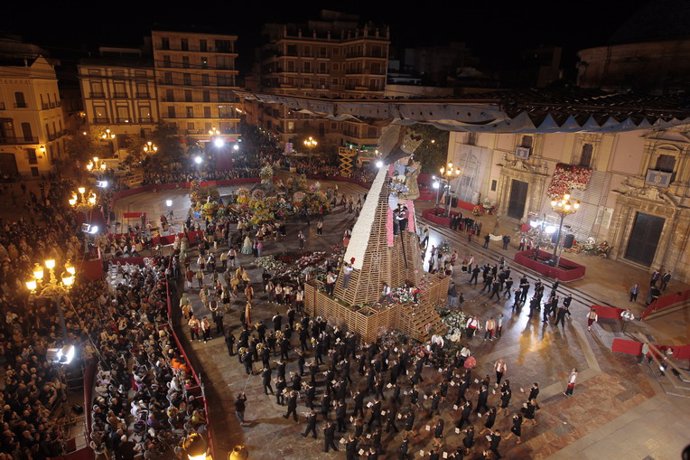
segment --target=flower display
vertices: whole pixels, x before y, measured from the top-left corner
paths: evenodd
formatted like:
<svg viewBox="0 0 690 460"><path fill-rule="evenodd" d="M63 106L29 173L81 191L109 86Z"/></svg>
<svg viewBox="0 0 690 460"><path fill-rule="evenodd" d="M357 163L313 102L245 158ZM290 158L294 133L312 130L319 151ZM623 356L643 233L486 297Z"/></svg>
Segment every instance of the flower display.
<svg viewBox="0 0 690 460"><path fill-rule="evenodd" d="M559 198L573 190L585 190L592 176L592 169L584 166L574 165L560 163L557 164L550 184L547 189L547 196L552 199Z"/></svg>
<svg viewBox="0 0 690 460"><path fill-rule="evenodd" d="M441 312L442 320L443 324L447 327L447 332L445 338L455 343L460 341L467 319L467 316L461 311L454 311L446 310L445 312Z"/></svg>
<svg viewBox="0 0 690 460"><path fill-rule="evenodd" d="M404 287L392 288L390 296L393 301L400 303L417 303L418 299L416 297L409 288Z"/></svg>

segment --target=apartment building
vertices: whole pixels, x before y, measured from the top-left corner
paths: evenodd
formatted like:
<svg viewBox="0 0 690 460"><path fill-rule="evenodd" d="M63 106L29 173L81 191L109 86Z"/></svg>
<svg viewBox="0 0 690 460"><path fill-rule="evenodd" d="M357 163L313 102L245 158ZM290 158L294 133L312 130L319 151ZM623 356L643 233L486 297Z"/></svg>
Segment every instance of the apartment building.
<svg viewBox="0 0 690 460"><path fill-rule="evenodd" d="M237 80L238 72L235 62L238 56L236 46L237 36L204 33L163 30L153 30L152 35L152 50L160 116L162 121L175 126L180 134L203 141L209 139L209 131L216 130L231 141L239 136L239 114L237 100L233 90L237 89Z"/></svg>
<svg viewBox="0 0 690 460"><path fill-rule="evenodd" d="M369 24L361 25L358 16L323 10L320 18L303 25L291 24L267 24L263 30L269 41L262 47L258 81L260 90L277 94L306 96L318 98L361 99L383 98L388 64L389 34L388 27ZM255 107L246 107L261 127L274 133L284 142L300 143L303 137L312 135L322 143L359 148L374 147L377 143L381 128L356 120L330 120L315 118L309 114L292 110L282 105L263 104Z"/></svg>
<svg viewBox="0 0 690 460"><path fill-rule="evenodd" d="M11 178L19 176L28 176L37 177L52 171L57 161L63 157L65 152L64 145L65 126L55 71L55 63L46 57L47 53L35 46L23 43L17 39L4 39L0 40L0 178Z"/></svg>
<svg viewBox="0 0 690 460"><path fill-rule="evenodd" d="M145 139L161 120L158 109L158 90L155 83L155 73L152 60L146 57L140 49L120 48L103 48L99 50L100 57L81 60L78 66L78 72L85 115L88 125L92 127L97 135L109 133L116 137L107 136L103 141L113 155L127 145L126 138L130 136L140 136Z"/></svg>

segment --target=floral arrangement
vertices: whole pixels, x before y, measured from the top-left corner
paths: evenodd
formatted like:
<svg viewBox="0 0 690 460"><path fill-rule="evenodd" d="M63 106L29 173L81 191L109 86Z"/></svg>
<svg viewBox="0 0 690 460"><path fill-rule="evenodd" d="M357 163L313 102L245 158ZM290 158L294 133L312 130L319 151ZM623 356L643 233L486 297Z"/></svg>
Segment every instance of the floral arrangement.
<svg viewBox="0 0 690 460"><path fill-rule="evenodd" d="M443 240L445 241L441 242L437 249L440 252L444 254L449 254L453 251L450 244L447 240Z"/></svg>
<svg viewBox="0 0 690 460"><path fill-rule="evenodd" d="M585 190L592 176L592 169L584 166L574 165L560 163L557 164L550 184L547 189L547 196L552 199L559 198L573 190Z"/></svg>
<svg viewBox="0 0 690 460"><path fill-rule="evenodd" d="M260 170L259 175L262 184L270 183L272 182L273 174L273 169L271 165L269 164L265 164Z"/></svg>
<svg viewBox="0 0 690 460"><path fill-rule="evenodd" d="M273 256L262 256L255 260L256 265L272 273L283 271L289 267L283 262L278 260Z"/></svg>
<svg viewBox="0 0 690 460"><path fill-rule="evenodd" d="M409 288L401 287L391 289L391 293L390 295L392 299L396 302L401 303L417 303L417 300L413 294L411 293Z"/></svg>
<svg viewBox="0 0 690 460"><path fill-rule="evenodd" d="M483 213L482 207L478 206L480 205L475 205L472 210L472 214L475 216L481 216Z"/></svg>
<svg viewBox="0 0 690 460"><path fill-rule="evenodd" d="M460 341L467 320L467 316L461 311L448 311L447 315L442 316L442 322L447 328L447 332L445 338L452 342L456 342Z"/></svg>

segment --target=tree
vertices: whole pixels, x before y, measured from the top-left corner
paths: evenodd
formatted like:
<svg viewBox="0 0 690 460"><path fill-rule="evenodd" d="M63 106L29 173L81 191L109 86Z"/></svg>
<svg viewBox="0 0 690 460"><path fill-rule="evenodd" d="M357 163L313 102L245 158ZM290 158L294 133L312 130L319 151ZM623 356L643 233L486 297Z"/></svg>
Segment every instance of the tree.
<svg viewBox="0 0 690 460"><path fill-rule="evenodd" d="M92 128L83 131L81 131L70 136L65 143L65 149L70 158L84 162L90 160L93 156L104 158L110 156L110 149L106 142L101 139L98 132Z"/></svg>
<svg viewBox="0 0 690 460"><path fill-rule="evenodd" d="M151 141L155 143L158 147L158 151L155 155L155 159L159 165L164 166L182 162L184 155L181 139L176 130L173 126L163 124L159 124L153 132L151 136Z"/></svg>
<svg viewBox="0 0 690 460"><path fill-rule="evenodd" d="M422 136L423 140L422 144L415 150L415 159L421 162L423 172L434 174L438 173L440 167L445 165L448 152L449 135L448 131L441 130L431 125L423 124L416 124L413 128L416 133Z"/></svg>

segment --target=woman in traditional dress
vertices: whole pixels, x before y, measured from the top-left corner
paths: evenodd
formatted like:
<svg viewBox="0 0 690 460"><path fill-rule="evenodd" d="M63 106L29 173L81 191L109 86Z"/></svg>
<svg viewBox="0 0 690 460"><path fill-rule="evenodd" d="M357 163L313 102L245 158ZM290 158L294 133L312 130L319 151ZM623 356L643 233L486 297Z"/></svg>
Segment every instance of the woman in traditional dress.
<svg viewBox="0 0 690 460"><path fill-rule="evenodd" d="M250 301L247 301L245 307L245 323L248 328L251 328L252 324L251 319L251 312L252 306Z"/></svg>
<svg viewBox="0 0 690 460"><path fill-rule="evenodd" d="M241 253L247 255L251 255L253 252L253 244L252 239L248 236L250 235L246 235L244 239L243 244L241 251Z"/></svg>

